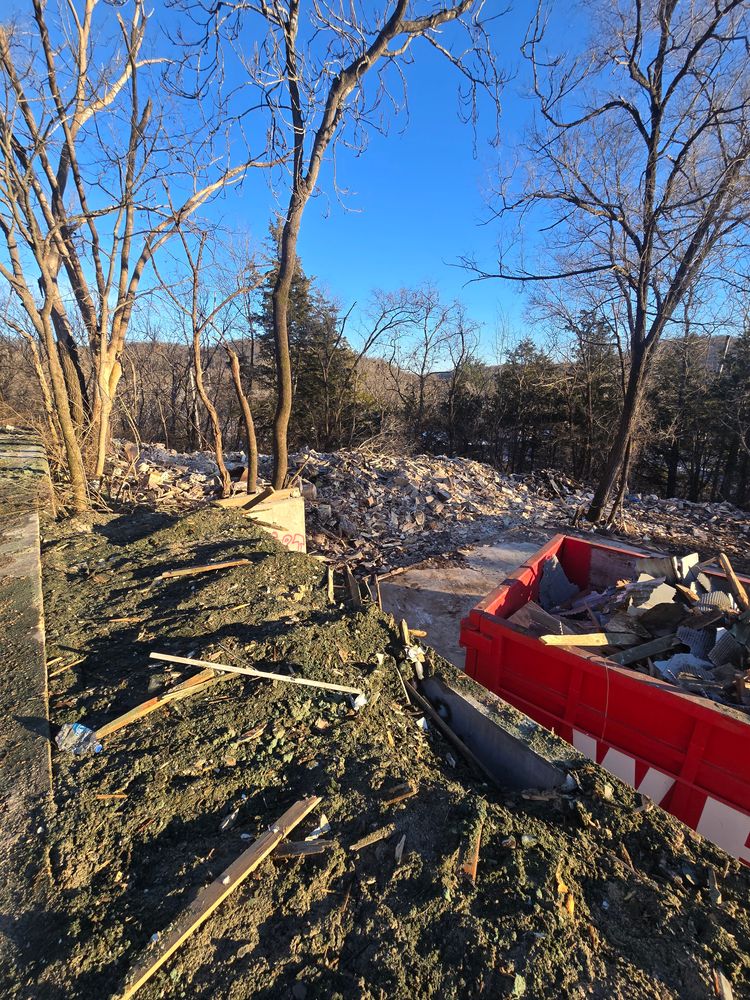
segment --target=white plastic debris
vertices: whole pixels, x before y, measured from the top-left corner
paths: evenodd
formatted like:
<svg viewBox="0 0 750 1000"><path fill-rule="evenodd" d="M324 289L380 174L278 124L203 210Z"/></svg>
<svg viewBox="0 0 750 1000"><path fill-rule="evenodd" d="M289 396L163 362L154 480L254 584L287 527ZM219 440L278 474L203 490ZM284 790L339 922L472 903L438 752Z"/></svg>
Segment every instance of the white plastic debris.
<svg viewBox="0 0 750 1000"><path fill-rule="evenodd" d="M396 864L399 865L401 864L406 837L405 833L400 839L396 846L395 851L395 856Z"/></svg>
<svg viewBox="0 0 750 1000"><path fill-rule="evenodd" d="M316 840L328 833L330 833L331 827L329 822L325 814L321 813L319 825L305 838L305 842L311 842Z"/></svg>

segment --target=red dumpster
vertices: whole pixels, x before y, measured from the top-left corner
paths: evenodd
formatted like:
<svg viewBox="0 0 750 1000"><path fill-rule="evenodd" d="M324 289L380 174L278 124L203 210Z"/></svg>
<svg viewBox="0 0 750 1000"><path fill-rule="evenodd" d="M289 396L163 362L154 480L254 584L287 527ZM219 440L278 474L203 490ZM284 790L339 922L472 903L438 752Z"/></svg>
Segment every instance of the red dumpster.
<svg viewBox="0 0 750 1000"><path fill-rule="evenodd" d="M473 608L461 624L460 640L466 651L465 671L468 675L574 745L580 751L745 863L750 864L750 726L744 713L618 665L601 655L563 647L546 645L506 619L531 600L537 600L544 562L556 555L570 581L582 589L611 586L617 579L634 575L635 561L648 553L559 534Z"/></svg>

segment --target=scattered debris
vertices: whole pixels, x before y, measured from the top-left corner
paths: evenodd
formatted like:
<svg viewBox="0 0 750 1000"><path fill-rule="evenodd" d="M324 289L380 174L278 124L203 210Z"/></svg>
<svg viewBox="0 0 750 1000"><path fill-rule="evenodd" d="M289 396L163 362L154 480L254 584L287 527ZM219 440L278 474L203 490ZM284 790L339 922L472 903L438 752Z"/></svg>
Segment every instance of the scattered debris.
<svg viewBox="0 0 750 1000"><path fill-rule="evenodd" d="M594 650L618 664L651 674L682 689L743 710L750 708L750 686L746 687L750 665L750 627L735 604L742 605L744 588L739 578L730 576L731 566L726 558L718 557L727 575L705 572L696 552L680 557L650 557L635 559L631 578L622 578L599 592L570 590L562 567L555 556L545 562L540 583L540 601L546 606L542 608L530 601L508 618L547 645ZM550 604L552 593L559 603Z"/></svg>
<svg viewBox="0 0 750 1000"><path fill-rule="evenodd" d="M256 670L248 667L238 667L200 659L151 652L149 658L164 661L206 667L215 670L244 675L261 679L281 682L359 696L365 696L361 689L346 686L287 675Z"/></svg>
<svg viewBox="0 0 750 1000"><path fill-rule="evenodd" d="M210 915L223 900L240 885L245 879L318 804L320 799L314 796L298 802L286 812L242 854L210 885L201 891L191 905L164 931L154 935L151 948L136 965L128 976L119 1000L129 1000L152 976L161 966Z"/></svg>
<svg viewBox="0 0 750 1000"><path fill-rule="evenodd" d="M243 559L231 560L217 563L193 566L175 570L163 572L155 579L167 579L191 575L196 575L217 570L249 565L251 564L251 560L245 558Z"/></svg>
<svg viewBox="0 0 750 1000"><path fill-rule="evenodd" d="M55 738L55 742L59 750L71 752L76 755L82 755L89 752L100 753L102 748L97 732L78 722L63 724Z"/></svg>
<svg viewBox="0 0 750 1000"><path fill-rule="evenodd" d="M591 490L561 474L539 473L507 476L485 464L459 457L418 455L409 457L385 455L362 449L327 454L307 451L289 457L293 467L305 466L301 489L307 500L309 548L334 562L381 573L475 542L492 541L499 530L519 526L556 529L577 522L579 512L589 504ZM133 500L146 500L165 510L183 510L216 498L219 482L215 460L210 452L180 454L159 444L140 448L130 444L131 459L121 442L111 475ZM745 514L726 502L702 503L630 493L624 500L620 529L626 537L676 544L729 547L741 539L750 542L750 524ZM229 471L239 478L246 462L243 452L226 454ZM260 457L260 474L270 477L271 459ZM148 472L159 472L159 480L148 486Z"/></svg>

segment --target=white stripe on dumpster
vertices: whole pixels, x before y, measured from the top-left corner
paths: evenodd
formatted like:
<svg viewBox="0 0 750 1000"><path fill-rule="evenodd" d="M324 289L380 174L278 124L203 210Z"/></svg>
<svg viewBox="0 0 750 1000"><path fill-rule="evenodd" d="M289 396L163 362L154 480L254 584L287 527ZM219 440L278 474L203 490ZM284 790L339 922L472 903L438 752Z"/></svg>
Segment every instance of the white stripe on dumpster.
<svg viewBox="0 0 750 1000"><path fill-rule="evenodd" d="M701 816L696 828L697 832L722 848L728 853L741 860L750 863L750 851L746 845L750 832L750 816L733 807L707 797Z"/></svg>

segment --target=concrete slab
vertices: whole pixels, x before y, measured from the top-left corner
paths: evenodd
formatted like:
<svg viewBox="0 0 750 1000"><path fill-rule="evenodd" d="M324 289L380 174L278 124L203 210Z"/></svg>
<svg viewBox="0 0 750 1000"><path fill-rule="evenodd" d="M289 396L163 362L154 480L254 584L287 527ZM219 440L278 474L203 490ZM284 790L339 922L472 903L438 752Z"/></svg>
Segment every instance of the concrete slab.
<svg viewBox="0 0 750 1000"><path fill-rule="evenodd" d="M454 665L464 668L464 651L459 645L460 621L478 601L502 582L505 577L539 549L549 538L541 536L533 542L523 542L510 538L469 550L461 550L463 557L460 563L437 561L415 567L399 575L382 581L380 585L383 607L397 619L404 618L411 627L425 629L428 634L426 642Z"/></svg>
<svg viewBox="0 0 750 1000"><path fill-rule="evenodd" d="M38 437L0 430L0 640L0 719L0 810L3 816L0 837L0 966L13 963L18 953L36 945L29 936L28 915L43 911L47 885L45 835L51 803L50 748L37 504L49 488L47 465Z"/></svg>

